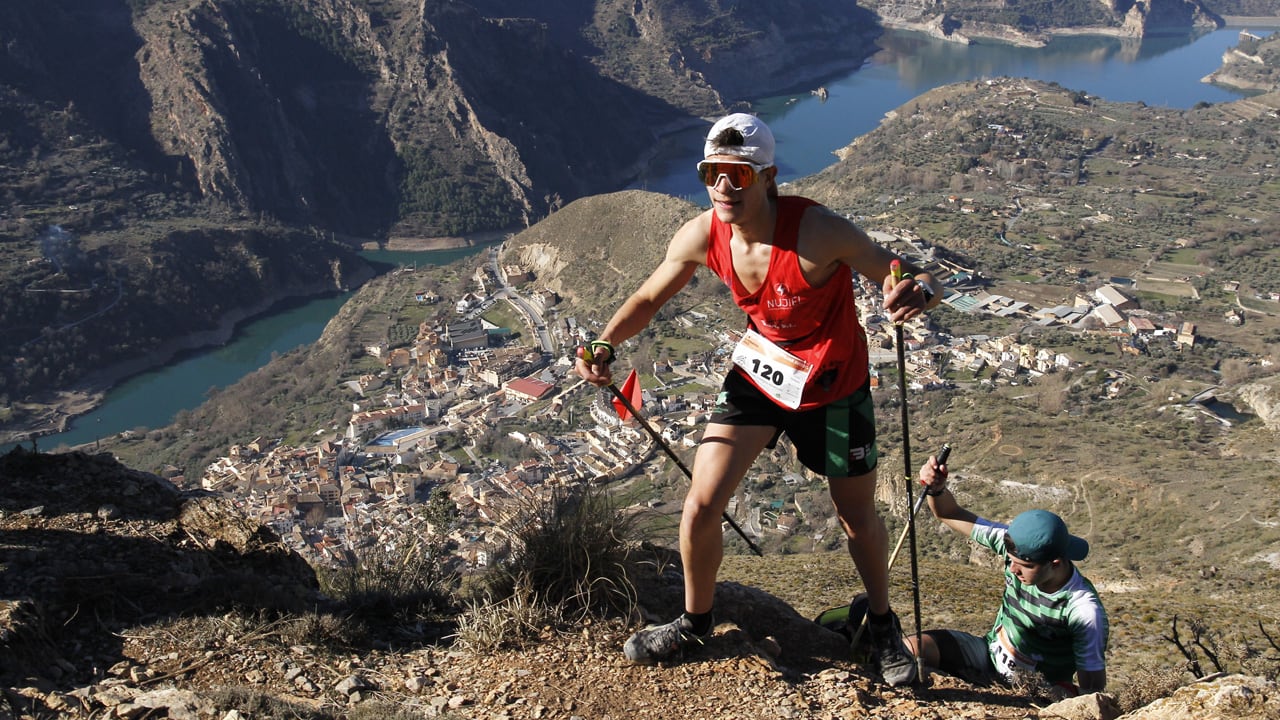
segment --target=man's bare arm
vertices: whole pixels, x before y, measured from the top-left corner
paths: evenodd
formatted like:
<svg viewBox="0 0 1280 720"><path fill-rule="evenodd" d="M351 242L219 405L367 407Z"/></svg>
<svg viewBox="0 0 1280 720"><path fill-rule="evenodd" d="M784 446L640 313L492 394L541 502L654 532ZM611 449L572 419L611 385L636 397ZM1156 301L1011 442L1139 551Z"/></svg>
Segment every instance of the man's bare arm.
<svg viewBox="0 0 1280 720"><path fill-rule="evenodd" d="M698 266L705 263L709 217L709 211L687 223L673 236L664 259L636 291L629 296L615 312L603 331L596 339L611 347L635 335L645 328L663 305L689 282ZM612 382L611 364L613 357L601 347L593 345L589 356L579 355L575 360L575 371L585 380L597 386L603 386Z"/></svg>
<svg viewBox="0 0 1280 720"><path fill-rule="evenodd" d="M679 229L670 242L664 259L635 292L617 309L599 338L614 344L620 343L634 336L646 327L660 308L688 283L699 265L705 264L709 227L709 211L687 223Z"/></svg>
<svg viewBox="0 0 1280 720"><path fill-rule="evenodd" d="M802 236L817 238L815 261L841 262L870 280L885 284L885 305L894 321L904 321L940 303L942 295L941 285L932 275L913 263L901 258L876 242L861 227L825 208L820 207L807 209L802 226ZM888 279L891 273L891 262L896 259L900 261L904 273L911 276L911 282L891 283ZM931 298L921 291L922 287L929 287Z"/></svg>

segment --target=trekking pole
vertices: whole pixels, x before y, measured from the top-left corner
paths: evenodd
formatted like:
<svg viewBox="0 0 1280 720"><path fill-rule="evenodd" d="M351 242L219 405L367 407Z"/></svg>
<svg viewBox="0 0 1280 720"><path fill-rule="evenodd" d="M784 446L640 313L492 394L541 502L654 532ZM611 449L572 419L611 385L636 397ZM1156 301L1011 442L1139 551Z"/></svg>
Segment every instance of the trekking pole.
<svg viewBox="0 0 1280 720"><path fill-rule="evenodd" d="M908 524L903 530L888 560L887 570L891 570L907 537L910 526ZM865 629L867 620L864 614L857 629L853 635L852 646L857 646ZM944 444L941 450L937 455L937 463L941 465L945 464L951 450L950 444ZM922 493L911 508L912 518L917 513L926 500L926 495Z"/></svg>
<svg viewBox="0 0 1280 720"><path fill-rule="evenodd" d="M891 569L899 553L904 542L907 538L909 526L904 528L890 557L888 563L888 568ZM944 444L941 450L936 456L938 465L944 465L948 458L951 448L949 444ZM920 496L916 499L911 511L912 518L916 515L926 499L926 494L922 492Z"/></svg>
<svg viewBox="0 0 1280 720"><path fill-rule="evenodd" d="M626 396L611 382L607 387L614 396L650 436L678 466L691 482L693 478L692 473L670 446L637 410ZM750 549L758 556L764 557L762 551L754 544L737 524L727 513L723 512L722 517L747 544Z"/></svg>
<svg viewBox="0 0 1280 720"><path fill-rule="evenodd" d="M917 549L911 460L910 455L909 413L907 394L904 331L902 321L895 324L901 411L901 421L903 441L904 474L907 498L907 507L913 510L908 517L908 533L910 541L911 563L911 579L916 629L916 646L917 682L923 682L924 675L922 656L922 624L917 555ZM904 279L901 263L897 258L891 262L891 271L896 284Z"/></svg>
<svg viewBox="0 0 1280 720"><path fill-rule="evenodd" d="M625 395L614 383L610 382L608 388L615 398L630 415L634 418L656 443L683 472L692 484L693 477L691 471L668 444L646 420ZM726 512L722 512L722 517L757 556L763 557L762 551L752 542L738 525ZM591 345L579 347L579 356L589 364L594 360ZM605 362L611 363L614 356L611 351L610 359Z"/></svg>

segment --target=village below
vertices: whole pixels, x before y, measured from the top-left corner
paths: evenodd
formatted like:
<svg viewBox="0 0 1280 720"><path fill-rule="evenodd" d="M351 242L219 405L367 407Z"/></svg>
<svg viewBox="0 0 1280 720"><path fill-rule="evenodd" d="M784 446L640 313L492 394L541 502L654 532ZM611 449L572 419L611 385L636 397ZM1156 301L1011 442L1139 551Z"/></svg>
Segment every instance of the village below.
<svg viewBox="0 0 1280 720"><path fill-rule="evenodd" d="M249 516L271 527L308 561L321 565L351 564L369 546L442 530L452 534L460 565L482 569L505 542L503 520L528 499L582 483L605 485L654 472L645 466L666 461L658 446L636 420L621 421L608 393L585 384L572 372L572 351L592 337L573 317L558 317L555 293L533 290L530 270L503 260L500 246L474 261L470 290L458 298L416 289L415 278L434 270L403 268L395 272L406 306L452 305L456 318L437 326L421 325L416 336L397 344L381 342L363 349L385 367L348 383L354 408L345 427L316 429L314 444L296 445L262 437L246 438L203 471L198 486L235 497ZM904 230L872 231L873 238L909 255L945 283L945 303L961 312L1006 318L1106 337L1128 353L1141 354L1152 343L1176 350L1193 348L1197 339L1195 324L1142 310L1132 291L1134 279L1115 277L1067 305L1039 307L984 290L980 272L936 259L932 250ZM906 364L911 392L957 388L957 370L969 387L1030 385L1046 375L1080 369L1081 359L1008 336L950 336L925 318L904 327ZM729 357L724 351L707 351L641 368L645 419L671 447L692 448L708 415ZM817 533L820 542L827 509L796 506L797 489L822 480L787 471L783 481L730 506L730 512L754 539ZM870 341L873 389L893 388L896 357L893 326L882 319L880 288L864 281L854 290ZM507 433L528 452L519 460L477 454L477 440L514 416L542 423L546 430ZM690 312L677 319L732 347L738 328L702 313ZM1134 379L1122 371L1093 367L1101 376L1101 400L1119 395ZM1187 412L1211 414L1220 407L1210 387L1183 400ZM523 327L502 327L484 318L497 302L510 305ZM448 498L450 525L444 528L433 496ZM574 417L574 394L586 396L589 410ZM165 474L180 485L189 483L175 467ZM645 496L636 502L653 507L661 503ZM1240 315L1229 314L1224 323L1240 322Z"/></svg>

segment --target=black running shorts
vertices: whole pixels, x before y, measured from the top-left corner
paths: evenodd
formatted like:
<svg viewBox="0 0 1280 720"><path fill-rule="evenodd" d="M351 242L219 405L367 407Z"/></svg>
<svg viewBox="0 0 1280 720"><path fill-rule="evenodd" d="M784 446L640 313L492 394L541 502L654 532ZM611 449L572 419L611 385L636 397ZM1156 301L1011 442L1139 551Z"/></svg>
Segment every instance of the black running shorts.
<svg viewBox="0 0 1280 720"><path fill-rule="evenodd" d="M730 425L774 427L777 431L767 447L773 448L779 436L785 432L796 448L797 459L812 471L830 478L852 477L868 473L876 468L878 460L875 423L869 381L851 395L821 407L809 410L791 410L780 406L758 389L740 373L734 370L727 373L710 422Z"/></svg>

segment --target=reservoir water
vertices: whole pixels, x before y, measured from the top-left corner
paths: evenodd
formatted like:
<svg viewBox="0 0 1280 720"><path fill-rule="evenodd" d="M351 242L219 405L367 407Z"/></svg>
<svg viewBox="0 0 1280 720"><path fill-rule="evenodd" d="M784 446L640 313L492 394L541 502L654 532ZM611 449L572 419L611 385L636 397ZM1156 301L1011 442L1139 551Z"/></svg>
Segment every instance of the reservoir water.
<svg viewBox="0 0 1280 720"><path fill-rule="evenodd" d="M758 101L754 108L770 125L777 138L781 181L816 173L835 161L834 151L876 127L885 114L934 87L960 81L1009 76L1050 81L1109 100L1144 103L1184 109L1201 102L1217 103L1238 99L1246 94L1199 82L1219 66L1225 49L1238 43L1237 26L1195 37L1166 37L1135 41L1093 37L1064 38L1038 50L990 43L966 46L940 42L915 33L889 32L878 41L883 49L855 73L827 82L828 98L824 102L807 90ZM241 327L227 345L186 357L164 368L137 376L110 391L99 409L75 420L68 432L39 438L42 450L87 443L125 430L166 426L179 411L200 406L210 388L226 386L266 364L273 356L315 341L347 296L333 296L278 309ZM651 167L632 187L659 191L705 203L706 195L692 169L700 156L704 127L665 137ZM480 251L480 247L422 253L366 253L375 262L397 264L444 264Z"/></svg>
<svg viewBox="0 0 1280 720"><path fill-rule="evenodd" d="M1024 77L1050 82L1108 100L1188 109L1201 102L1216 103L1240 99L1245 93L1199 81L1219 67L1225 50L1239 43L1240 27L1230 27L1199 36L1157 37L1139 41L1105 37L1081 36L1056 39L1043 48L1028 48L992 43L966 46L938 41L918 33L888 32L876 42L882 48L855 73L825 83L828 99L821 100L807 89L754 102L752 110L768 123L776 138L780 182L784 182L815 173L837 161L833 153L878 126L886 114L933 88L957 82L1000 77ZM656 159L631 187L676 195L706 206L706 193L694 173L706 127L676 133L663 140Z"/></svg>
<svg viewBox="0 0 1280 720"><path fill-rule="evenodd" d="M170 423L179 410L198 408L211 388L227 386L267 364L274 355L285 353L317 340L327 323L350 297L350 292L283 305L240 326L230 341L222 346L191 354L165 367L138 375L111 389L100 406L91 412L75 418L67 431L39 437L37 447L46 451L89 443L126 430L162 427ZM404 265L442 265L481 251L483 246L423 252L373 251L361 253L370 262L389 267Z"/></svg>

